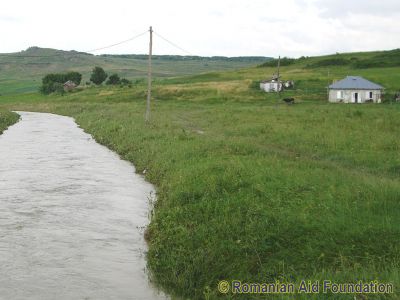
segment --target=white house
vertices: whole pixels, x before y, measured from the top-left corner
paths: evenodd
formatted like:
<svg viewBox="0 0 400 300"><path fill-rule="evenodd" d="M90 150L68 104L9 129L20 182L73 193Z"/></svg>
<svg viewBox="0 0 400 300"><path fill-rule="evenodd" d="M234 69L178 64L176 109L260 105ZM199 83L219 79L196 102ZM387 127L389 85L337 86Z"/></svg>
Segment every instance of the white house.
<svg viewBox="0 0 400 300"><path fill-rule="evenodd" d="M282 91L283 84L282 81L277 81L279 80L271 79L273 80L262 81L260 84L260 88L266 92L273 92Z"/></svg>
<svg viewBox="0 0 400 300"><path fill-rule="evenodd" d="M329 102L340 103L338 102L349 103L365 103L370 102L377 103L381 103L382 93L384 88L377 84L367 80L359 76L348 76L344 79L334 83L328 87L329 97Z"/></svg>

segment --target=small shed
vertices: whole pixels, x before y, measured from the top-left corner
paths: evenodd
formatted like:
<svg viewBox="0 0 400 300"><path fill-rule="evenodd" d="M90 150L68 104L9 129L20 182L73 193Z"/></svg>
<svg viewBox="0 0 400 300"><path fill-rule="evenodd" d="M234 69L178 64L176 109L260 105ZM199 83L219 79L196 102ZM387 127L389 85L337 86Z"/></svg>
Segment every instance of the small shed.
<svg viewBox="0 0 400 300"><path fill-rule="evenodd" d="M384 88L380 85L365 79L359 76L347 76L346 78L341 80L334 83L328 87L328 94L329 102L338 103L366 103L370 102L377 103L381 103L382 94Z"/></svg>
<svg viewBox="0 0 400 300"><path fill-rule="evenodd" d="M65 82L63 86L64 86L64 90L67 92L72 90L76 88L77 86L74 82L69 80L70 81Z"/></svg>
<svg viewBox="0 0 400 300"><path fill-rule="evenodd" d="M293 80L285 81L280 80L280 76L275 74L274 74L270 80L267 80L260 82L260 89L265 91L266 92L280 92L284 89L294 88L294 84Z"/></svg>
<svg viewBox="0 0 400 300"><path fill-rule="evenodd" d="M275 92L282 91L283 85L284 84L280 81L274 79L270 80L262 81L260 84L260 88L266 92Z"/></svg>

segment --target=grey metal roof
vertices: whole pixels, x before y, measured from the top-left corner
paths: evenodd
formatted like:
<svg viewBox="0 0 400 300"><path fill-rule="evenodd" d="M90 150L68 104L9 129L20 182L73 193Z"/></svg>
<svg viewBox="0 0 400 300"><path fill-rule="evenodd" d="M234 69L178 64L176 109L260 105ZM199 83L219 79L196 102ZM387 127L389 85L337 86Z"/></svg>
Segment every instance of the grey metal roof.
<svg viewBox="0 0 400 300"><path fill-rule="evenodd" d="M379 90L384 88L382 86L367 80L359 76L348 76L344 79L336 82L329 86L329 89L350 89L369 90Z"/></svg>

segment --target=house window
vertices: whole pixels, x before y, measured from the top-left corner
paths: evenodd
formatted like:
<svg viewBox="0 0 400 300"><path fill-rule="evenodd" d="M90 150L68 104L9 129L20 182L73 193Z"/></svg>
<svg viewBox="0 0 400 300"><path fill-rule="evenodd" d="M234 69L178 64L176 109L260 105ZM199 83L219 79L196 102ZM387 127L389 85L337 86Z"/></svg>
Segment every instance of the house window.
<svg viewBox="0 0 400 300"><path fill-rule="evenodd" d="M337 99L343 99L344 97L344 95L343 91L337 91Z"/></svg>
<svg viewBox="0 0 400 300"><path fill-rule="evenodd" d="M369 99L372 99L373 97L373 92L371 92L373 91L369 92Z"/></svg>

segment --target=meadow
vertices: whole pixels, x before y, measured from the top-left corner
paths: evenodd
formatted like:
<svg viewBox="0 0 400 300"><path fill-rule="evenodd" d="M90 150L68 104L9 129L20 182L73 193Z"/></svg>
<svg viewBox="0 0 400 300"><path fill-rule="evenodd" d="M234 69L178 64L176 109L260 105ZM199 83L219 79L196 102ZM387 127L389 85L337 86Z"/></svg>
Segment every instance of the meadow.
<svg viewBox="0 0 400 300"><path fill-rule="evenodd" d="M328 66L310 68L310 64L327 58L306 58L281 69L284 79L295 80L295 90L283 92L279 97L294 96L297 104L285 105L276 94L267 94L257 89L257 82L270 76L276 71L274 67L253 68L159 80L154 85L151 121L144 123L146 87L142 82L130 87L114 87L90 88L63 96L28 94L0 97L0 109L51 112L74 117L79 125L100 143L115 151L134 164L138 173L145 173L145 178L157 186L157 199L146 235L149 244L148 261L153 280L170 293L186 299L265 299L260 296L220 294L216 287L220 280L250 282L298 282L302 280L329 280L337 282L377 281L395 284L395 293L384 295L357 295L356 299L397 299L400 282L400 183L398 179L400 174L400 105L392 101L391 94L400 88L400 71L398 67L356 69L351 66ZM387 95L383 104L348 105L327 103L326 85L347 75L361 75L385 86ZM287 299L354 299L354 295L323 294L325 295L274 295L266 298Z"/></svg>
<svg viewBox="0 0 400 300"><path fill-rule="evenodd" d="M0 95L9 95L30 92L37 92L41 84L42 77L49 73L62 73L70 71L80 72L83 76L82 84L85 84L89 80L92 69L96 66L102 67L110 75L116 73L123 77L128 77L132 80L136 80L140 79L147 74L147 66L148 64L146 55L95 55L74 51L64 51L53 49L32 47L18 53L0 54ZM233 70L256 65L266 61L268 57L236 57L232 58L222 57L197 57L171 56L163 55L159 56L155 55L153 58L153 76L156 78L164 78L196 74L207 72L229 70Z"/></svg>

